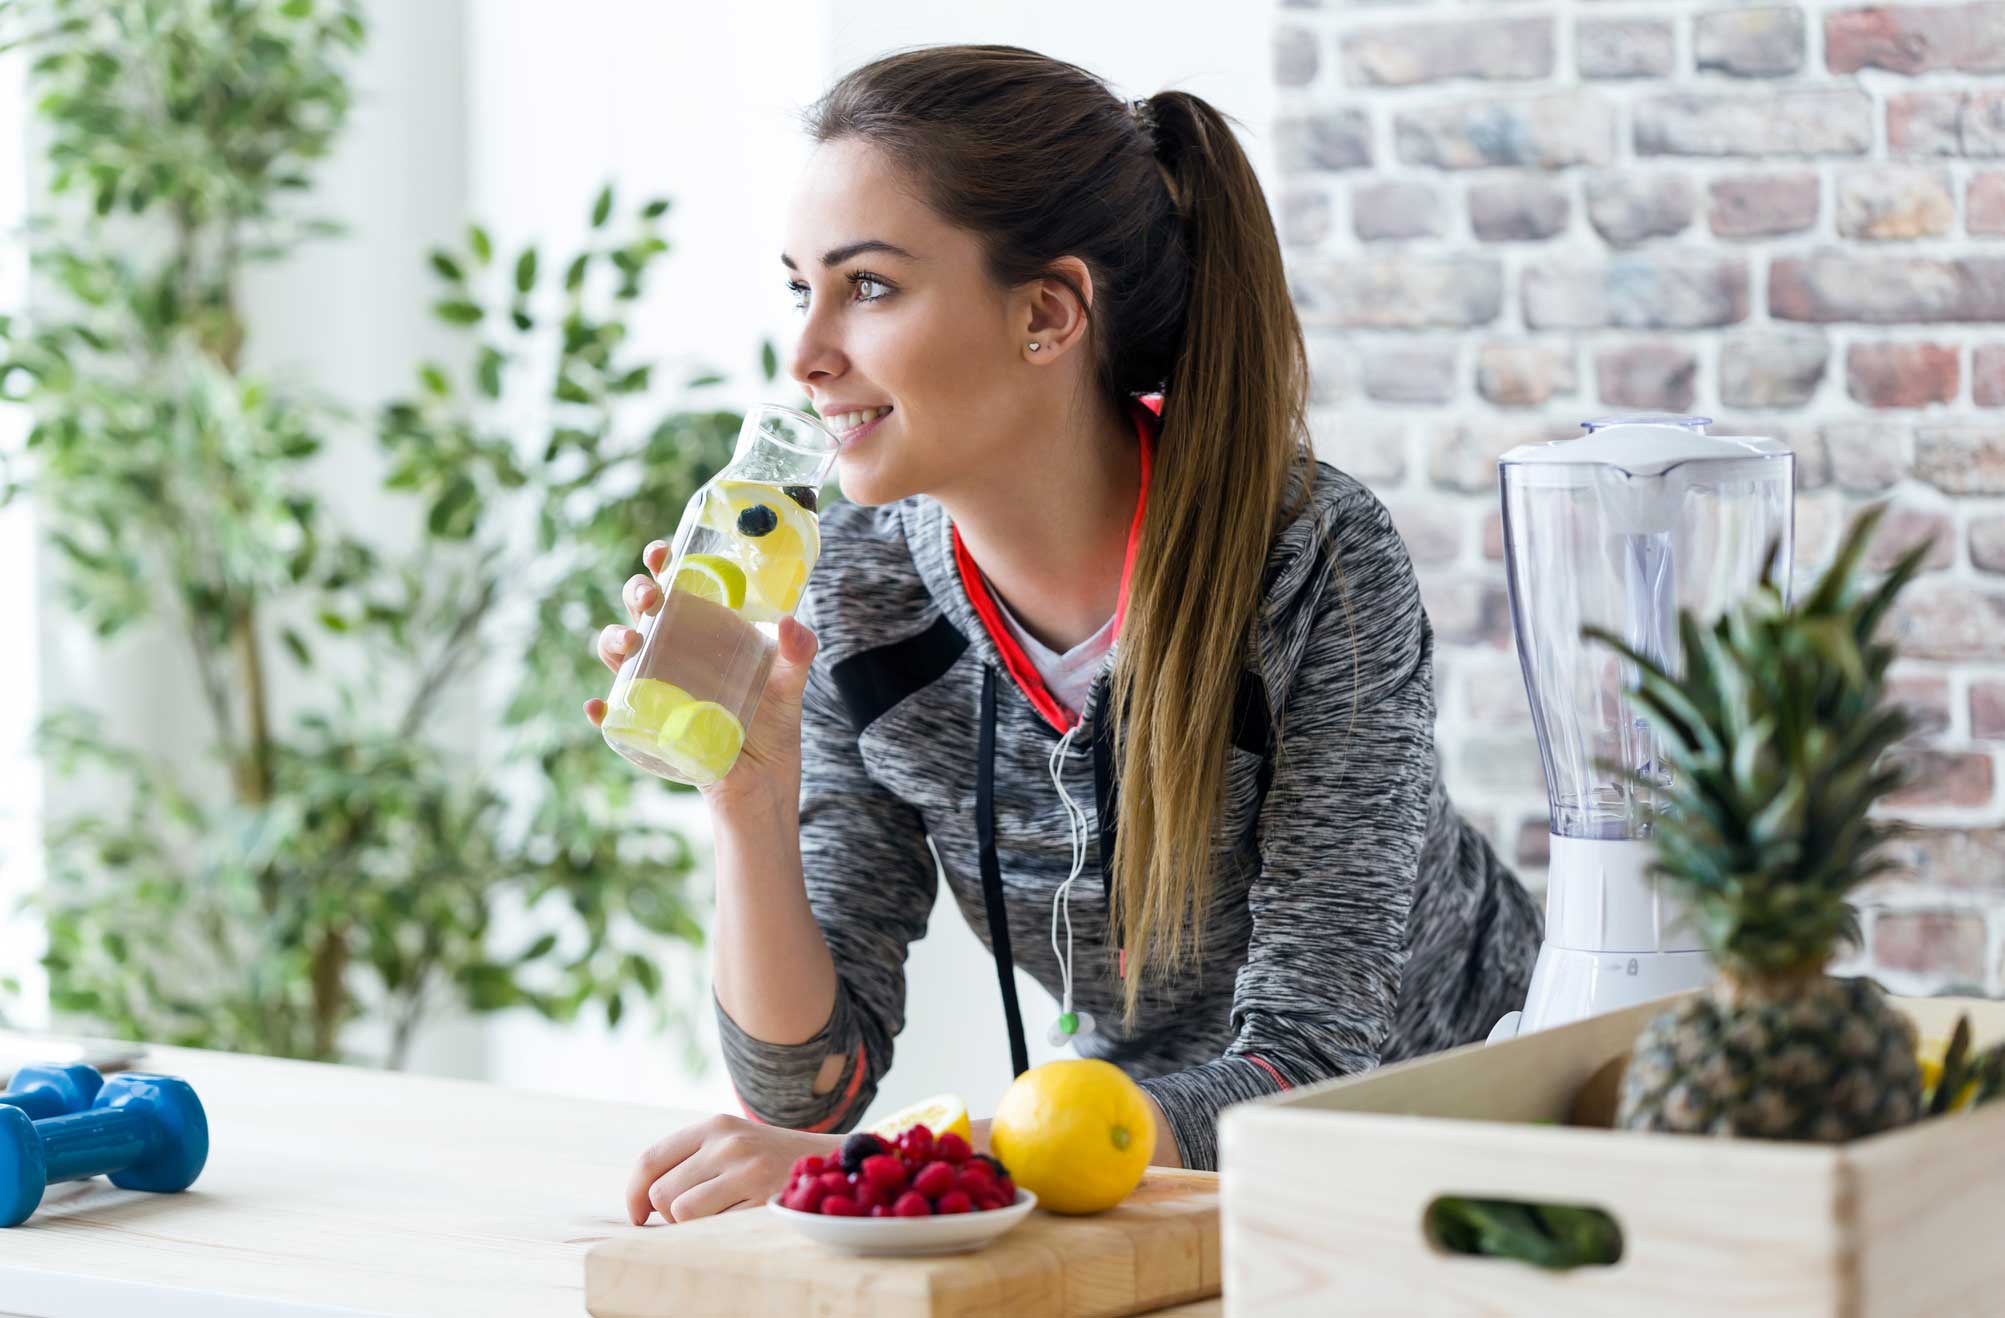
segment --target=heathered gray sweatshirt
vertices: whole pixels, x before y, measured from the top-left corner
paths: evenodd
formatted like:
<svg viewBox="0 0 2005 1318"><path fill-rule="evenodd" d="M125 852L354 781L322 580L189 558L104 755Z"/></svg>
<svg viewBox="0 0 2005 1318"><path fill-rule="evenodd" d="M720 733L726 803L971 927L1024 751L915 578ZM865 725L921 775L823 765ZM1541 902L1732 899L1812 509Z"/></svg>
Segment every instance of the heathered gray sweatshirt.
<svg viewBox="0 0 2005 1318"><path fill-rule="evenodd" d="M1483 1038L1501 1014L1522 1006L1542 927L1537 905L1445 795L1434 740L1433 638L1407 552L1383 505L1353 478L1319 462L1309 504L1274 537L1261 582L1262 643L1248 642L1213 858L1215 884L1199 969L1169 987L1146 985L1133 1029L1122 1028L1122 980L1106 877L1116 819L1108 696L1114 652L1106 657L1061 772L1090 823L1085 870L1070 892L1076 1006L1098 1021L1080 1051L1114 1062L1140 1081L1167 1114L1187 1167L1216 1167L1215 1118L1226 1104ZM904 1022L906 949L925 929L938 884L929 836L952 898L1006 972L1012 960L1057 996L1061 974L1049 942L1054 892L1072 870L1071 835L1047 763L1070 722L1009 634L942 506L921 495L885 506L835 505L822 519L822 553L799 614L820 638L803 702L801 842L806 888L840 981L831 1016L817 1037L788 1046L753 1039L719 1009L725 1056L743 1108L757 1120L803 1129L847 1131L870 1104ZM1136 408L1145 499L1157 419ZM815 1077L829 1054L849 1059L837 1084L817 1095ZM1013 987L1004 993L1017 1070L1025 1064Z"/></svg>

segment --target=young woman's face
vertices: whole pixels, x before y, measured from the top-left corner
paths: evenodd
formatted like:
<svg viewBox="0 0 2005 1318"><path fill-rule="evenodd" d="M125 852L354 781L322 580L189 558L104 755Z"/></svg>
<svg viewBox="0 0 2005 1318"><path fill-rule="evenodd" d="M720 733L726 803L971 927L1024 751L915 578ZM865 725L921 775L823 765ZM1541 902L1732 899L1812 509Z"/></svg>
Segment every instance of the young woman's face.
<svg viewBox="0 0 2005 1318"><path fill-rule="evenodd" d="M976 237L950 225L912 194L885 157L868 144L846 138L824 144L813 154L790 205L782 260L803 323L788 369L844 438L837 471L845 498L871 506L965 482L1005 454L1036 373L1023 370L1024 333L1011 330L1012 299L987 276Z"/></svg>

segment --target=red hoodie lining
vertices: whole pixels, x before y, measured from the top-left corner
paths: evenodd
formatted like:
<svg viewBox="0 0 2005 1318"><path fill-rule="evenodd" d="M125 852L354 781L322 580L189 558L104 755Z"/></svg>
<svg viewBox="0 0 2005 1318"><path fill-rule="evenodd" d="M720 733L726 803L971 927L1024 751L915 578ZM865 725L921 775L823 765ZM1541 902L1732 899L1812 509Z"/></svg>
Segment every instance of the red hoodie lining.
<svg viewBox="0 0 2005 1318"><path fill-rule="evenodd" d="M1078 722L1050 693L1035 666L1006 625L956 527L952 531L952 547L963 586L998 651L1011 678L1044 719L1062 735ZM1151 416L1160 414L1161 398L1157 394L1141 400L1134 414L1140 459L1140 488L1127 540L1113 629L1117 640L1126 612L1131 578L1144 517L1151 472L1154 437Z"/></svg>

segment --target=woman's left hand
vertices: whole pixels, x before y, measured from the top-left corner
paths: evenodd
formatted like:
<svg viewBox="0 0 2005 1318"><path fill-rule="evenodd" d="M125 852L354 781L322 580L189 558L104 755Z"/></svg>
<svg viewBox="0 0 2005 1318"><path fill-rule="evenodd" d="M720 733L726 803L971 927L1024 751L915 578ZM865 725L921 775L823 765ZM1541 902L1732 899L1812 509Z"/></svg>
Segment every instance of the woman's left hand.
<svg viewBox="0 0 2005 1318"><path fill-rule="evenodd" d="M626 1207L634 1225L644 1225L653 1210L667 1222L684 1222L746 1205L759 1205L786 1186L794 1161L805 1155L833 1156L839 1153L843 1136L800 1132L719 1114L657 1141L642 1154L626 1188Z"/></svg>

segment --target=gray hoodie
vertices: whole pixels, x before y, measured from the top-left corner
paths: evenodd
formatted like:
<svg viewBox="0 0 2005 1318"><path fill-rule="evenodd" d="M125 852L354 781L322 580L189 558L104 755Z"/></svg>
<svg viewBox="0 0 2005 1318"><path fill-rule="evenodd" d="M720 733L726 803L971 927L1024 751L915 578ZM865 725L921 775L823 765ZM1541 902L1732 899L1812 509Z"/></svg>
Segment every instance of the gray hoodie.
<svg viewBox="0 0 2005 1318"><path fill-rule="evenodd" d="M1147 983L1133 1027L1122 1027L1122 963L1107 880L1116 816L1108 694L1115 651L1106 656L1063 763L1063 782L1088 819L1086 869L1070 890L1075 1005L1098 1021L1079 1051L1111 1061L1139 1080L1167 1115L1187 1167L1216 1167L1215 1119L1226 1104L1483 1038L1497 1017L1522 1005L1541 934L1541 915L1523 887L1451 805L1440 779L1434 733L1433 638L1406 550L1381 502L1353 478L1319 462L1309 503L1274 538L1260 585L1262 626L1247 646L1213 854L1212 899L1198 968L1168 984ZM1026 1066L1011 963L1058 995L1061 970L1049 944L1054 893L1073 868L1070 831L1048 764L1070 721L1014 642L939 503L920 495L886 506L835 505L822 519L822 554L800 614L820 639L803 700L801 842L806 889L839 975L833 1012L816 1038L788 1046L752 1039L719 1008L725 1057L744 1110L757 1120L808 1130L849 1130L871 1102L904 1022L906 946L924 933L940 870L954 901L994 954L1016 1071ZM1145 499L1157 420L1136 407ZM829 1054L848 1057L838 1084L817 1095L815 1077Z"/></svg>

